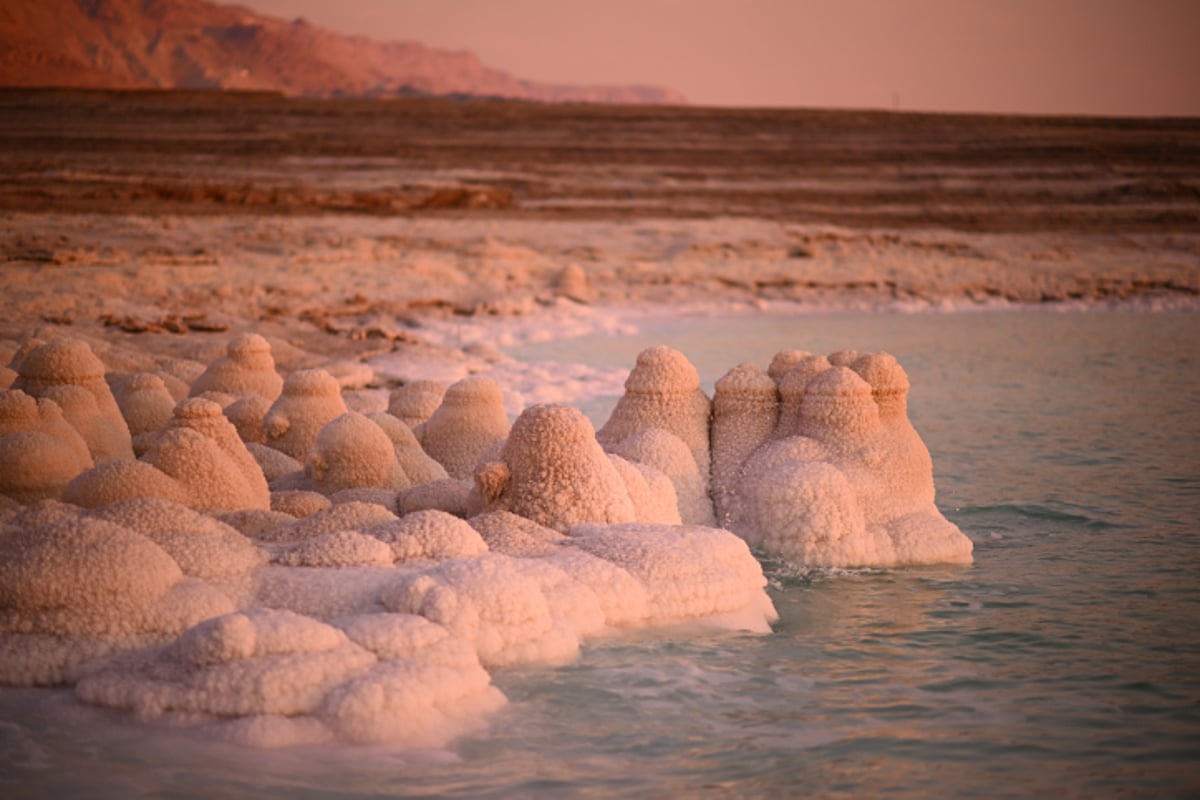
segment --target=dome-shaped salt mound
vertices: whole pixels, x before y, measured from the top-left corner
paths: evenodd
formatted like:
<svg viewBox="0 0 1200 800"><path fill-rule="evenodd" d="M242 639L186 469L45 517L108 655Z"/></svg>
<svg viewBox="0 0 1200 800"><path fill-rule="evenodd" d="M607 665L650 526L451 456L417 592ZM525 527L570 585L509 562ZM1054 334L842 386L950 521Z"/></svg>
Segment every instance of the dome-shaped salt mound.
<svg viewBox="0 0 1200 800"><path fill-rule="evenodd" d="M607 448L610 453L634 462L655 468L671 481L676 495L680 519L684 524L715 525L713 505L705 491L706 481L700 473L690 449L679 437L659 428L646 428Z"/></svg>
<svg viewBox="0 0 1200 800"><path fill-rule="evenodd" d="M405 515L398 520L368 529L368 533L391 548L395 561L400 562L425 559L436 560L473 557L488 552L487 545L476 530L466 522L445 512L434 510L425 510Z"/></svg>
<svg viewBox="0 0 1200 800"><path fill-rule="evenodd" d="M473 517L467 521L480 535L489 550L511 556L526 557L551 555L559 551L567 539L565 535L530 520L507 511L495 511Z"/></svg>
<svg viewBox="0 0 1200 800"><path fill-rule="evenodd" d="M234 339L228 344L226 355L214 361L191 385L190 396L196 396L212 390L239 397L250 395L258 396L268 403L274 402L282 392L283 380L276 371L270 345L263 337L256 334L245 334Z"/></svg>
<svg viewBox="0 0 1200 800"><path fill-rule="evenodd" d="M306 459L322 427L347 411L337 381L324 370L296 370L284 380L281 393L264 416L261 425L268 445L302 462Z"/></svg>
<svg viewBox="0 0 1200 800"><path fill-rule="evenodd" d="M344 489L361 488L378 488L398 491L409 487L411 482L397 460L393 443L381 427L362 414L348 412L327 423L320 431L307 460L314 490L328 496Z"/></svg>
<svg viewBox="0 0 1200 800"><path fill-rule="evenodd" d="M691 451L700 474L707 479L710 468L709 434L710 402L700 388L699 374L682 353L662 345L643 350L625 382L626 392L618 402L609 419L595 435L604 447L614 446L631 435L649 428L660 428L673 434L685 442Z"/></svg>
<svg viewBox="0 0 1200 800"><path fill-rule="evenodd" d="M77 505L94 508L127 498L149 496L165 498L198 509L233 510L251 508L269 509L269 492L263 473L217 404L200 398L193 398L179 403L170 421L141 460L108 463L80 475L63 490L64 499Z"/></svg>
<svg viewBox="0 0 1200 800"><path fill-rule="evenodd" d="M423 425L423 432L419 439L424 450L444 467L449 477L461 480L469 480L481 457L508 435L509 426L500 389L490 378L475 376L462 379L448 388L438 408Z"/></svg>
<svg viewBox="0 0 1200 800"><path fill-rule="evenodd" d="M781 401L778 425L773 438L781 438L799 434L801 408L808 385L814 378L832 367L824 356L807 356L796 361L791 368L778 381Z"/></svg>
<svg viewBox="0 0 1200 800"><path fill-rule="evenodd" d="M20 376L12 382L12 388L21 390L32 396L52 399L61 407L65 418L84 439L95 463L133 457L132 441L128 427L104 377L104 366L85 341L74 339L62 339L34 346L18 358L17 370Z"/></svg>
<svg viewBox="0 0 1200 800"><path fill-rule="evenodd" d="M93 464L89 449L81 436L66 420L56 403L48 399L36 399L19 390L0 391L0 494L19 503L30 503L59 497L64 486Z"/></svg>
<svg viewBox="0 0 1200 800"><path fill-rule="evenodd" d="M726 520L742 463L756 449L770 438L776 427L779 413L779 397L775 382L770 375L753 363L744 363L727 372L715 385L711 435L712 457L712 496L717 519Z"/></svg>
<svg viewBox="0 0 1200 800"><path fill-rule="evenodd" d="M413 487L434 481L443 480L448 477L446 470L434 459L425 452L410 428L400 420L388 413L376 412L365 416L380 427L392 442L396 459Z"/></svg>
<svg viewBox="0 0 1200 800"><path fill-rule="evenodd" d="M578 409L560 405L536 405L528 408L518 417L497 461L481 465L476 474L476 487L485 511L507 510L545 526L563 532L578 522L627 522L635 519L634 506L620 473L598 444L590 422Z"/></svg>
<svg viewBox="0 0 1200 800"><path fill-rule="evenodd" d="M395 560L392 548L386 543L372 536L349 530L342 530L302 540L284 550L273 559L275 563L287 566L320 567L341 567L371 565L391 565Z"/></svg>
<svg viewBox="0 0 1200 800"><path fill-rule="evenodd" d="M118 382L112 387L115 399L128 426L130 433L135 439L141 435L157 433L170 419L176 403L160 376L150 373L135 373Z"/></svg>
<svg viewBox="0 0 1200 800"><path fill-rule="evenodd" d="M346 530L362 532L383 524L393 522L397 519L396 515L384 507L377 504L354 501L342 504L338 504L311 514L284 528L277 529L262 537L261 541L286 543L300 541L329 533Z"/></svg>
<svg viewBox="0 0 1200 800"><path fill-rule="evenodd" d="M35 509L14 519L12 528L0 535L0 683L11 685L47 684L72 680L90 658L163 640L202 620L232 611L232 604L226 595L205 583L184 576L174 559L149 539L111 522L80 516L66 506Z"/></svg>
<svg viewBox="0 0 1200 800"><path fill-rule="evenodd" d="M409 383L392 391L389 398L387 411L411 429L427 421L441 404L448 386L440 381L418 380Z"/></svg>
<svg viewBox="0 0 1200 800"><path fill-rule="evenodd" d="M396 503L396 511L402 515L424 510L440 510L459 517L465 517L469 515L471 507L473 490L472 483L467 481L460 481L450 478L443 478L418 485L397 494Z"/></svg>

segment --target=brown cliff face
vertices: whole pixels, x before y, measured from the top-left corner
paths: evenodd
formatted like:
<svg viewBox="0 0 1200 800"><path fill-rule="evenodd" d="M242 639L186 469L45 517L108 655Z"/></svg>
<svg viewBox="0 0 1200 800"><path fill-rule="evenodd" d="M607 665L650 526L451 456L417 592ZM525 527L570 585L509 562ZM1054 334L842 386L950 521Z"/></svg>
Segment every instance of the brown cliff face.
<svg viewBox="0 0 1200 800"><path fill-rule="evenodd" d="M526 81L482 64L472 52L436 50L414 42L384 42L341 35L298 19L291 22L203 0L10 0L0 6L0 86L39 86L264 90L311 97L422 94L498 97L545 101L682 104L685 98L673 90L644 86L563 86Z"/></svg>

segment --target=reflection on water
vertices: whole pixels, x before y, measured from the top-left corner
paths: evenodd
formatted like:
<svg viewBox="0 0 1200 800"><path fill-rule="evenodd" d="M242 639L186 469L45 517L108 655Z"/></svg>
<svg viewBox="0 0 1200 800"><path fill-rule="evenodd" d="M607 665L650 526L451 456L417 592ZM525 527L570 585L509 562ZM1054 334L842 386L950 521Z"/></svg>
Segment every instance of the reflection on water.
<svg viewBox="0 0 1200 800"><path fill-rule="evenodd" d="M69 702L66 693L0 693L0 793L12 795L171 796L658 796L702 792L717 797L772 796L1195 796L1200 789L1200 568L1196 511L1200 506L1200 375L1193 343L1200 341L1200 317L1191 315L1018 313L823 316L665 321L632 338L567 341L527 349L522 356L628 367L646 344L668 342L689 354L708 384L741 360L767 361L778 348L889 350L897 356L912 378L910 414L933 454L941 508L977 543L973 567L813 572L766 561L780 620L772 635L649 634L592 642L574 665L499 671L494 679L511 700L488 731L457 743L451 752L413 754L354 749L255 753L162 733Z"/></svg>

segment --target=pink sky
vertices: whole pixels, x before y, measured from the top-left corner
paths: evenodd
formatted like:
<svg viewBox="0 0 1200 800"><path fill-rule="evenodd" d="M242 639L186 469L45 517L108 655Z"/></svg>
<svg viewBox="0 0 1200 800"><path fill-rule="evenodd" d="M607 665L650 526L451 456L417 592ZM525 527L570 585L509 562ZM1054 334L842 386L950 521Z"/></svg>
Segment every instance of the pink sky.
<svg viewBox="0 0 1200 800"><path fill-rule="evenodd" d="M586 84L647 83L679 89L695 105L867 107L916 110L1200 116L1200 0L241 0L240 4L262 12L290 18L301 15L322 26L379 39L419 41L438 48L473 50L484 63L522 77L546 82Z"/></svg>

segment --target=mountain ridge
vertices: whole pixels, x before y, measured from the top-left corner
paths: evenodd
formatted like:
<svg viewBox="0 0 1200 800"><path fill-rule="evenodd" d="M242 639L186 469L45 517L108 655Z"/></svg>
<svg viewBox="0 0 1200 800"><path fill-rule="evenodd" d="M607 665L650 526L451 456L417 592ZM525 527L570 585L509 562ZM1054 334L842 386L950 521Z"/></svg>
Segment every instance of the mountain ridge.
<svg viewBox="0 0 1200 800"><path fill-rule="evenodd" d="M290 21L261 14L240 6L219 4L206 0L10 0L0 7L0 85L30 87L266 90L302 97L381 97L417 94L491 97L553 102L581 102L638 104L686 104L686 98L674 90L652 86L581 86L552 84L523 79L483 64L473 52L439 50L417 42L379 40L336 33L299 18Z"/></svg>

